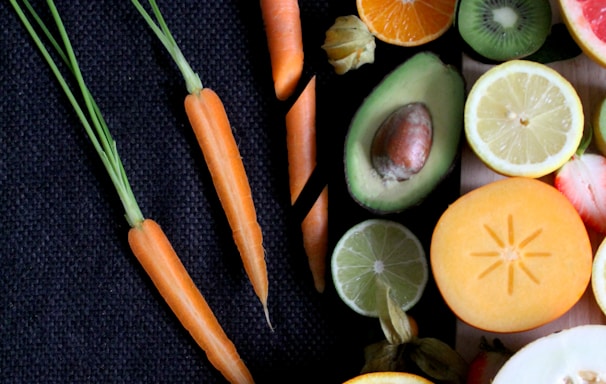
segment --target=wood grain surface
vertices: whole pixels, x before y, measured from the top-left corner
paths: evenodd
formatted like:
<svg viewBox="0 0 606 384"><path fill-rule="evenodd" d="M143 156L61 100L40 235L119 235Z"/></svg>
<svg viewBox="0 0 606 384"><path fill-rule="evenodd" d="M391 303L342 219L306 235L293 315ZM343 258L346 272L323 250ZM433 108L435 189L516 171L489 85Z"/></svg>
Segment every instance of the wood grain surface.
<svg viewBox="0 0 606 384"><path fill-rule="evenodd" d="M491 339L498 336L510 349L516 350L527 343L547 334L582 324L606 324L606 318L597 305L593 296L591 285L589 285L582 299L568 312L556 320L539 328L524 332L504 334L491 333L479 330L460 321L457 322L456 341L456 348L464 358L471 360L478 351L481 335ZM599 101L606 97L606 70L583 54L573 59L552 63L548 65L557 70L573 84L582 101L586 120L590 119L598 105ZM465 144L461 160L461 195L480 186L504 177L488 169L475 155ZM489 69L490 65L477 62L468 56L464 56L462 68L468 89L482 73ZM552 0L553 19L555 23L561 21L559 8L556 1ZM603 236L590 231L589 233L595 248L600 242ZM548 176L542 179L547 183L552 183L552 176Z"/></svg>

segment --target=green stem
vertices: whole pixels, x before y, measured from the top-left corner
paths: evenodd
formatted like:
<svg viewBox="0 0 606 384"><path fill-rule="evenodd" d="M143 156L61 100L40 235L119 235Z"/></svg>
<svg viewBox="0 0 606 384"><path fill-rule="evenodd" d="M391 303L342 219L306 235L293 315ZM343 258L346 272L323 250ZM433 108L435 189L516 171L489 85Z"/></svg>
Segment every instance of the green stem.
<svg viewBox="0 0 606 384"><path fill-rule="evenodd" d="M593 138L593 128L591 124L592 123L586 123L584 127L583 134L581 140L577 149L575 153L578 157L579 156L583 155L591 143Z"/></svg>
<svg viewBox="0 0 606 384"><path fill-rule="evenodd" d="M136 226L144 220L144 218L133 193L117 150L117 146L111 135L108 127L95 100L86 85L81 72L72 46L69 40L66 30L53 1L47 1L65 48L62 49L56 39L52 37L49 30L35 12L27 0L22 0L31 15L42 30L44 34L48 37L59 56L63 59L74 76L79 87L86 109L82 107L58 67L51 55L44 45L40 37L16 0L10 0L12 6L52 71L82 124L110 177L124 207L126 219L131 226Z"/></svg>
<svg viewBox="0 0 606 384"><path fill-rule="evenodd" d="M179 69L185 81L187 90L191 94L199 93L203 86L198 74L193 71L172 35L158 6L155 0L149 0L149 4L151 5L156 21L152 17L145 9L139 0L131 0L133 4L146 22L171 56Z"/></svg>

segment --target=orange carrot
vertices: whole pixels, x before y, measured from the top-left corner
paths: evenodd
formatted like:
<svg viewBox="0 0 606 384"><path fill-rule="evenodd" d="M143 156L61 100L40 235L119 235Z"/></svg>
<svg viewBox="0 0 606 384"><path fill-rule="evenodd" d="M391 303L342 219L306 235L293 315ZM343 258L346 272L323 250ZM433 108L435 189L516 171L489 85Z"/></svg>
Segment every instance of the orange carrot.
<svg viewBox="0 0 606 384"><path fill-rule="evenodd" d="M239 355L232 341L228 338L203 296L197 288L159 225L151 219L146 219L129 230L128 239L131 249L169 306L183 325L187 329L198 344L206 353L209 360L223 375L231 383L254 383L252 376Z"/></svg>
<svg viewBox="0 0 606 384"><path fill-rule="evenodd" d="M73 74L84 102L79 102L31 23L16 0L10 0L17 14L39 49L59 83L76 113L111 179L125 210L125 216L131 228L128 234L128 240L132 251L164 299L182 324L206 353L209 360L214 367L221 372L228 381L239 384L254 384L251 374L239 356L233 343L227 336L202 295L190 277L160 226L153 220L144 218L130 185L115 143L99 108L84 81L64 26L52 0L47 1L60 34L64 47L62 48L36 13L27 0L23 0L27 9Z"/></svg>
<svg viewBox="0 0 606 384"><path fill-rule="evenodd" d="M291 201L294 204L310 177L316 165L316 77L314 76L305 87L301 94L286 115L287 145ZM325 186L318 198L302 221L301 226L304 248L307 255L315 286L319 292L323 292L325 285L325 270L328 236L328 192Z"/></svg>
<svg viewBox="0 0 606 384"><path fill-rule="evenodd" d="M267 302L268 296L268 281L261 227L257 220L256 212L247 175L223 104L217 94L209 88L204 88L200 79L189 65L169 30L155 0L149 0L157 23L137 0L131 0L137 9L172 57L184 77L188 93L185 99L185 110L202 151L217 193L233 233L235 243L240 253L245 270L262 305L267 322L271 328Z"/></svg>
<svg viewBox="0 0 606 384"><path fill-rule="evenodd" d="M299 5L297 0L260 0L260 6L267 39L276 96L280 100L285 100L292 94L297 85L302 73L304 60L301 22Z"/></svg>
<svg viewBox="0 0 606 384"><path fill-rule="evenodd" d="M217 94L209 88L204 88L199 93L187 95L185 99L185 110L203 153L205 160L212 175L213 182L234 235L234 240L242 256L244 268L252 282L255 292L261 301L267 315L268 281L264 256L265 252L262 245L262 231L257 219L251 191L239 151L232 132L223 104Z"/></svg>

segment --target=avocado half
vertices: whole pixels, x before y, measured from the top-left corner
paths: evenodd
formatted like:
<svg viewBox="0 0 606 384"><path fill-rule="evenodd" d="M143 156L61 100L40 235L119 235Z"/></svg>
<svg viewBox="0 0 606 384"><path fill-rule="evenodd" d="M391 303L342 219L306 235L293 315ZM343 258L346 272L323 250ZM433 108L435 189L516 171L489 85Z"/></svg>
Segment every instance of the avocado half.
<svg viewBox="0 0 606 384"><path fill-rule="evenodd" d="M421 52L411 57L384 78L365 99L354 115L346 135L344 152L345 174L347 186L350 194L355 201L370 211L383 214L399 212L419 203L432 191L450 170L458 151L463 123L463 115L465 94L464 81L460 73L455 67L443 63L436 54L429 52ZM425 163L419 172L404 181L384 180L373 167L371 159L371 145L376 132L386 118L397 109L412 102L423 102L431 114L433 134L431 148Z"/></svg>

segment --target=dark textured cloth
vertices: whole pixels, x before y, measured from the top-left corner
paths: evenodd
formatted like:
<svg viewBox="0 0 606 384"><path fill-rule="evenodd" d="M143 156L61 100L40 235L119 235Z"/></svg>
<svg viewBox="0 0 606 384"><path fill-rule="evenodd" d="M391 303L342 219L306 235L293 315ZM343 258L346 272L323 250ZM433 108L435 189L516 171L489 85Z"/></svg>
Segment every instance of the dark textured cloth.
<svg viewBox="0 0 606 384"><path fill-rule="evenodd" d="M269 312L276 331L269 330L260 304L248 282L202 156L184 112L185 83L173 62L128 0L56 0L86 79L109 125L143 214L160 224L258 383L289 382L339 383L357 374L363 365L363 347L383 338L378 320L357 315L339 300L328 271L326 292L316 293L300 242L299 219L307 204L290 207L283 117L293 100L279 102L275 97L259 4L255 0L185 1L159 1L166 20L188 61L207 87L214 89L224 101L247 170L264 235L269 281ZM220 383L224 381L167 306L127 246L127 224L120 201L85 132L47 66L6 0L0 3L0 87L0 325L0 383ZM330 194L330 250L349 226L374 215L355 204L347 192L343 172L343 144L348 125L358 105L384 75L419 49L395 47L378 42L376 62L342 76L335 75L321 47L326 30L337 16L356 14L355 0L323 1L300 0L305 50L305 71L297 93L313 74L317 74L319 167L314 179L320 186L328 181ZM422 205L389 217L404 223L419 236L427 250L432 230L442 210L459 194L456 169ZM420 322L421 335L438 337L452 344L455 323L431 280L420 303L409 312ZM448 37L422 48L438 52L455 65L459 56ZM44 1L32 1L44 20L51 21Z"/></svg>

